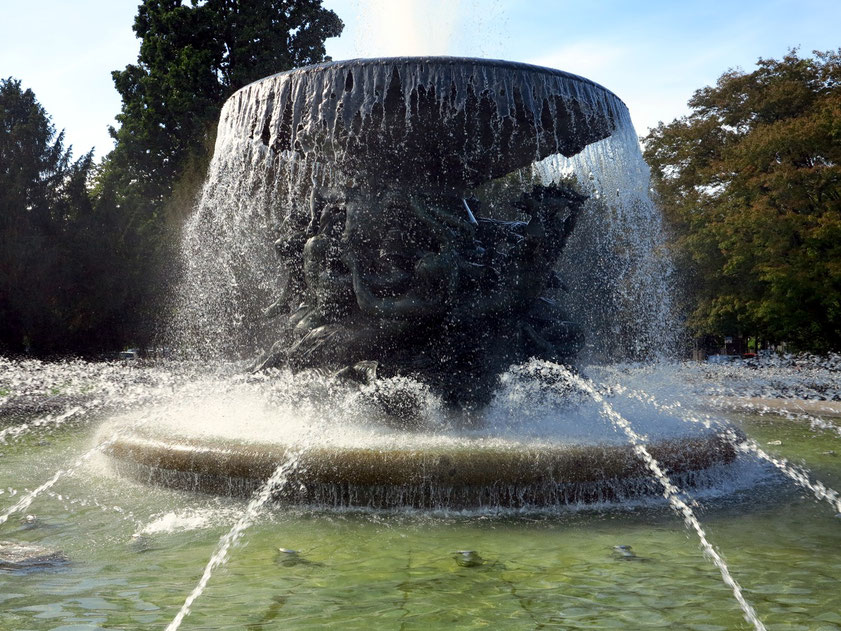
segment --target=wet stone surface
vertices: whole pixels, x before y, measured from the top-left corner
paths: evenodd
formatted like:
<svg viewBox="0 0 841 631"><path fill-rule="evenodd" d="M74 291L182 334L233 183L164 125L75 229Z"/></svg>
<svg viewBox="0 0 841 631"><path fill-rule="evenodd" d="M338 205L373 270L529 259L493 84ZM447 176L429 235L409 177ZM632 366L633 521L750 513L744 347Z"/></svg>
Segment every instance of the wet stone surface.
<svg viewBox="0 0 841 631"><path fill-rule="evenodd" d="M537 186L512 201L511 215L522 215L522 220L504 221L481 216L479 200L466 201L457 196L424 196L376 187L366 191L350 190L328 200L313 199L308 226L283 226L276 247L284 269L291 270L281 297L265 313L278 318L283 337L255 365L259 369L287 366L293 369L328 368L347 380L369 383L376 378L408 374L427 384L448 403L469 408L489 401L501 371L530 357L568 363L583 345L583 335L550 292L563 284L552 269L572 231L585 198L567 186Z"/></svg>
<svg viewBox="0 0 841 631"><path fill-rule="evenodd" d="M0 540L0 571L30 572L59 569L69 563L69 559L61 551L29 543L4 540Z"/></svg>

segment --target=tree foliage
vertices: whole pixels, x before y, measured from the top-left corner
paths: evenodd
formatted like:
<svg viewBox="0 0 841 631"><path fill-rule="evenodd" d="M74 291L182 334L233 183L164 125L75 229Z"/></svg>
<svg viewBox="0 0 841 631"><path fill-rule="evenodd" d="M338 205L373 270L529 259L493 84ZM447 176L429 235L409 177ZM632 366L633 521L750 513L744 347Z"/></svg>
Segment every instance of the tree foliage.
<svg viewBox="0 0 841 631"><path fill-rule="evenodd" d="M206 154L223 102L237 89L264 76L326 59L324 41L341 33L343 25L335 13L322 7L321 0L200 0L145 0L139 7L133 30L142 41L137 63L112 73L116 88L122 97L122 112L116 116L121 127L111 130L116 142L115 150L109 158L110 170L120 177L120 188L130 188L154 205L167 198L177 177L196 154Z"/></svg>
<svg viewBox="0 0 841 631"><path fill-rule="evenodd" d="M94 166L91 152L76 161L33 94L14 79L0 80L0 352L85 353L151 343L166 300L179 219L190 207L203 178L221 105L233 91L258 78L298 66L325 60L324 39L340 34L343 22L317 0L145 0L140 4L133 29L142 42L137 62L112 75L123 102L118 129L110 129L116 146L100 165Z"/></svg>
<svg viewBox="0 0 841 631"><path fill-rule="evenodd" d="M688 306L690 327L697 333L756 335L767 340L788 342L798 347L817 351L841 348L841 50L802 58L793 50L780 60L760 59L753 73L731 70L721 76L715 86L699 89L689 102L692 113L667 125L662 123L644 139L645 157L652 168L652 182L673 232L676 260L689 278Z"/></svg>
<svg viewBox="0 0 841 631"><path fill-rule="evenodd" d="M63 147L63 133L56 133L49 117L30 90L23 90L20 81L9 78L0 81L0 324L0 350L19 352L27 350L44 353L90 350L108 342L101 335L93 335L111 315L108 276L114 268L107 249L102 248L100 240L107 237L103 218L97 214L86 188L93 168L91 152L73 162L71 150Z"/></svg>

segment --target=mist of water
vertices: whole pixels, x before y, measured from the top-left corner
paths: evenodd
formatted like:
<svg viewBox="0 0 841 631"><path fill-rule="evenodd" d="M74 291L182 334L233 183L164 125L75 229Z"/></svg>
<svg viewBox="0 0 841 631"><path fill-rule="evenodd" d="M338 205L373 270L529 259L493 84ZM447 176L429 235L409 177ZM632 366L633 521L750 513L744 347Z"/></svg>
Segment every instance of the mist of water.
<svg viewBox="0 0 841 631"><path fill-rule="evenodd" d="M368 0L361 4L358 19L361 27L357 32L356 48L366 56L390 56L445 55L452 54L452 43L461 10L461 0Z"/></svg>

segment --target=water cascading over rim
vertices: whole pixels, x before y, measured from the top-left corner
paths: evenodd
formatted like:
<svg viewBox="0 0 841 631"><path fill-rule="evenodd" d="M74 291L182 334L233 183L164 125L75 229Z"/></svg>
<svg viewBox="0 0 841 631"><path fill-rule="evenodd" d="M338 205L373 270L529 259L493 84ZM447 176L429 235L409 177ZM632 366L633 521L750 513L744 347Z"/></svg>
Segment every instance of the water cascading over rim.
<svg viewBox="0 0 841 631"><path fill-rule="evenodd" d="M320 64L273 75L243 88L226 105L220 124L237 128L272 150L278 163L306 156L329 165L331 180L341 176L360 181L398 179L403 186L450 189L460 192L553 155L575 156L587 145L611 135L626 107L614 94L587 79L561 71L510 62L446 57L408 58L366 59Z"/></svg>
<svg viewBox="0 0 841 631"><path fill-rule="evenodd" d="M222 112L215 155L199 209L187 228L187 280L179 314L189 344L238 351L276 344L260 365L339 370L376 362L378 375L417 374L449 400L470 405L489 400L496 375L512 363L535 357L570 362L583 343L582 330L564 307L576 303L558 289L568 285L553 269L577 223L593 223L581 207L601 199L591 182L548 166L553 159L581 158L584 148L632 130L626 107L613 93L586 79L556 70L509 62L453 58L394 58L320 64L274 75L245 87L231 97ZM621 240L611 233L595 257L613 256ZM261 311L278 317L271 326L259 322ZM615 287L641 287L625 279ZM635 296L626 303L643 305Z"/></svg>

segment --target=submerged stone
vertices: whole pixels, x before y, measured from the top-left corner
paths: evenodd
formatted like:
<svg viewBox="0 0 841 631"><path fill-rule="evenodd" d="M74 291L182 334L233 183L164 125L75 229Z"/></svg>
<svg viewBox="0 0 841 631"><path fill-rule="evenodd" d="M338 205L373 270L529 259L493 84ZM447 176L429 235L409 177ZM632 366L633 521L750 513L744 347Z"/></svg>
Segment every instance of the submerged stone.
<svg viewBox="0 0 841 631"><path fill-rule="evenodd" d="M613 547L614 554L620 558L627 559L631 559L636 558L636 554L633 551L631 545L617 545Z"/></svg>
<svg viewBox="0 0 841 631"><path fill-rule="evenodd" d="M485 561L479 554L479 553L473 550L461 550L454 553L454 558L457 564L461 567L477 567L484 565Z"/></svg>
<svg viewBox="0 0 841 631"><path fill-rule="evenodd" d="M310 565L317 566L321 564L312 561L302 556L299 551L280 547L277 550L277 554L275 559L276 563L282 566L289 567L300 565Z"/></svg>
<svg viewBox="0 0 841 631"><path fill-rule="evenodd" d="M32 571L55 569L65 565L69 560L62 551L28 543L11 541L0 541L0 570L27 572Z"/></svg>
<svg viewBox="0 0 841 631"><path fill-rule="evenodd" d="M23 528L28 529L35 528L41 525L41 523L37 516L32 514L28 514L21 519L21 523Z"/></svg>
<svg viewBox="0 0 841 631"><path fill-rule="evenodd" d="M630 545L621 544L623 545L617 545L613 547L613 555L617 560L628 561L647 561L647 559L640 557L635 553Z"/></svg>

